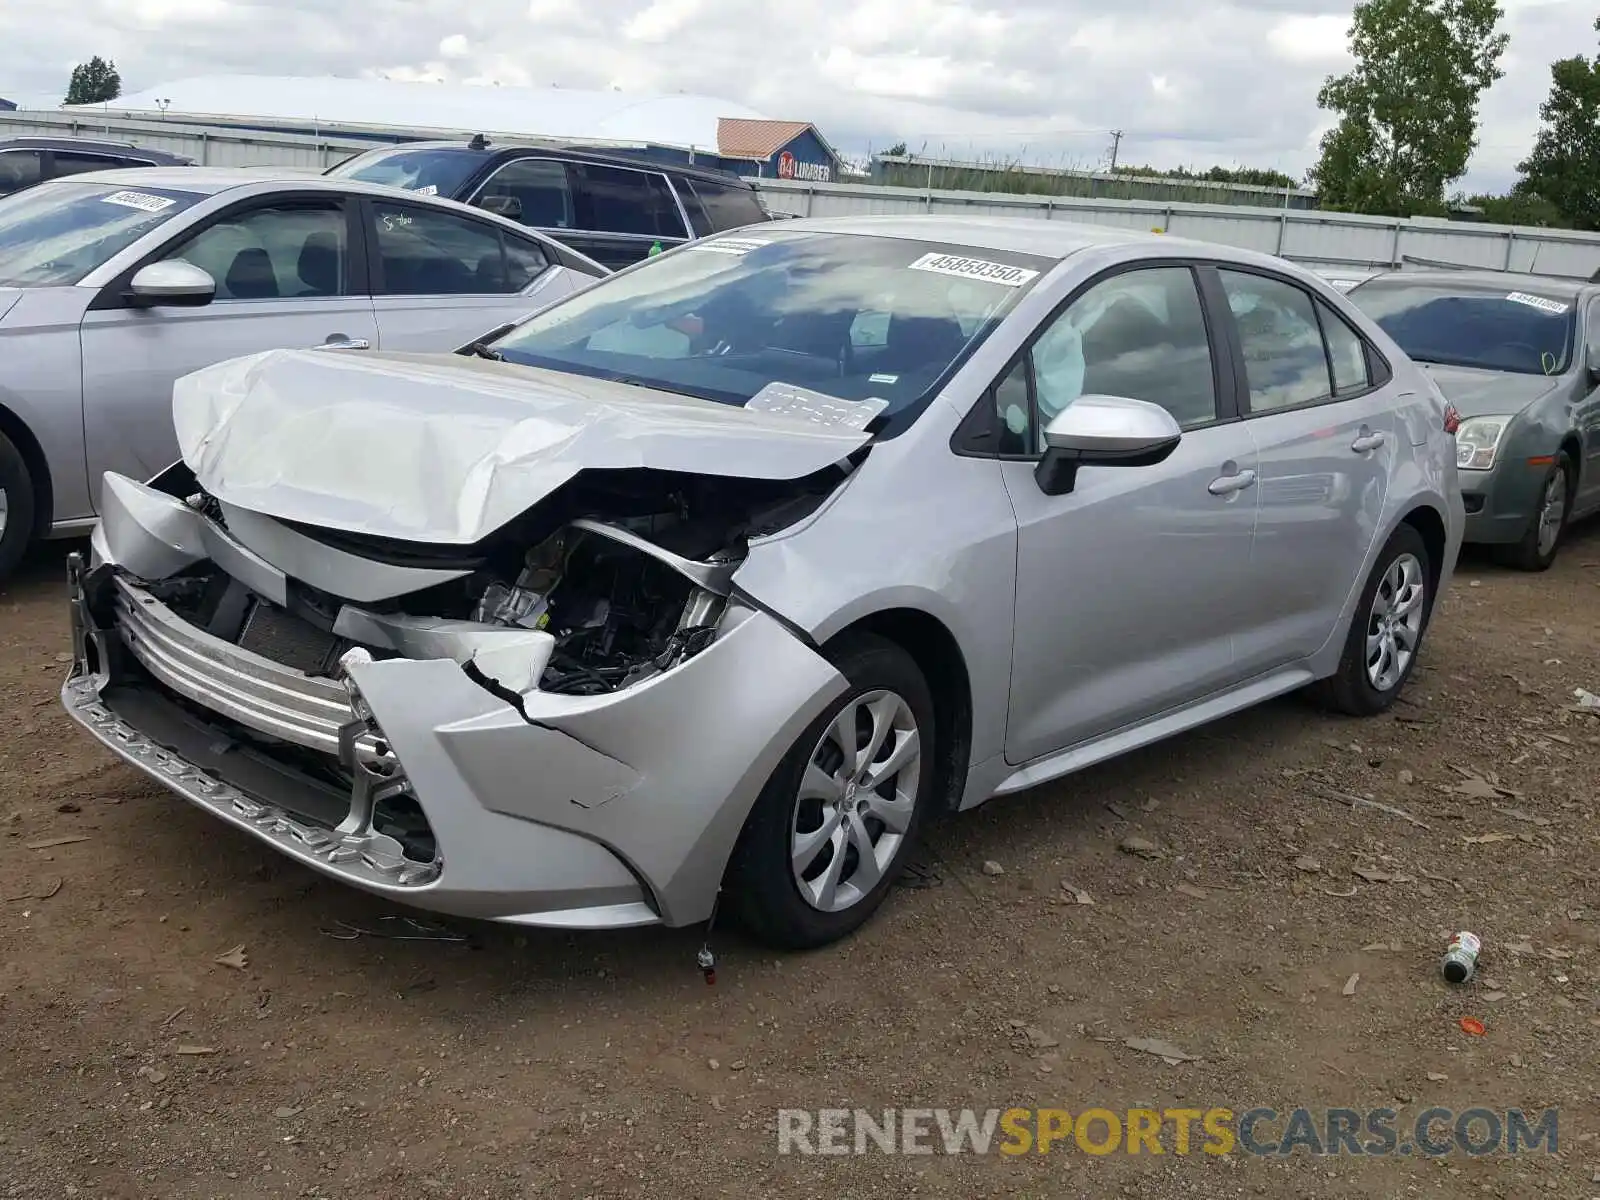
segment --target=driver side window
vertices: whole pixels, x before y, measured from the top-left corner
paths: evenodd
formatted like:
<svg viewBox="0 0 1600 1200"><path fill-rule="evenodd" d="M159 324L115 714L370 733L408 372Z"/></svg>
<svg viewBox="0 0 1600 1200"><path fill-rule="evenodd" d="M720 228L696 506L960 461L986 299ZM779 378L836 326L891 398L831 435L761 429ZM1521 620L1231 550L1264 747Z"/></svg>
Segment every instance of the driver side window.
<svg viewBox="0 0 1600 1200"><path fill-rule="evenodd" d="M1014 388L1000 388L996 397L1006 442L1041 453L1044 429L1052 419L1083 395L1107 395L1143 400L1164 407L1187 430L1218 420L1210 344L1195 275L1189 267L1153 267L1121 272L1090 287L1044 328L1032 345L1033 402L1025 420Z"/></svg>

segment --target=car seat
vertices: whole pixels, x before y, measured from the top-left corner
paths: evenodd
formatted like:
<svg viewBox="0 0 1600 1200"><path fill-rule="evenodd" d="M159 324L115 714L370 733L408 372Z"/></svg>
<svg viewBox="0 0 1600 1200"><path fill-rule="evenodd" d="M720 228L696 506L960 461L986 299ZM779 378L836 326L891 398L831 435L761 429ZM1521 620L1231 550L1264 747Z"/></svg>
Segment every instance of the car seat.
<svg viewBox="0 0 1600 1200"><path fill-rule="evenodd" d="M338 235L331 231L318 231L307 236L298 257L297 274L304 288L300 294L308 296L333 296L339 294L341 282L341 258Z"/></svg>
<svg viewBox="0 0 1600 1200"><path fill-rule="evenodd" d="M246 248L237 252L224 279L224 286L229 298L244 299L277 298L280 294L276 275L269 253L263 248Z"/></svg>

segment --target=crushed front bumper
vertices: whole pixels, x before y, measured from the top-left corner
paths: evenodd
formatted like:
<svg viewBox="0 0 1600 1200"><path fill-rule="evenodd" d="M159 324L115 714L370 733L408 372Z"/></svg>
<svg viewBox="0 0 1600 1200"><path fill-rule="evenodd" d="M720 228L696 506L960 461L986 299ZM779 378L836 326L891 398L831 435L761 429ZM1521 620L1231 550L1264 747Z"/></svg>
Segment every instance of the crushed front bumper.
<svg viewBox="0 0 1600 1200"><path fill-rule="evenodd" d="M845 684L833 666L764 613L731 607L717 641L689 661L623 691L595 697L527 693L520 712L447 659L387 658L351 667L351 691L249 652L187 623L113 562L105 538L99 538L92 571L75 554L68 574L75 663L60 695L68 712L110 751L192 803L324 874L415 907L462 916L560 928L607 928L700 922L710 913L729 854L753 802L787 748ZM400 795L422 811L436 850L422 862L373 822L376 808Z"/></svg>

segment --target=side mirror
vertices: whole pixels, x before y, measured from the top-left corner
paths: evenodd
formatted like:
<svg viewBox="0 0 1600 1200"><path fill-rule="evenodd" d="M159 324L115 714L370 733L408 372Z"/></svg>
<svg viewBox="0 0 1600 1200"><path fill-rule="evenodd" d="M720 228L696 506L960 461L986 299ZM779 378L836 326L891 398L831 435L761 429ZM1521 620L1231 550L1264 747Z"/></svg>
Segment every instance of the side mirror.
<svg viewBox="0 0 1600 1200"><path fill-rule="evenodd" d="M1046 450L1034 473L1039 486L1046 495L1064 495L1074 489L1078 467L1085 465L1114 466L1148 466L1165 460L1180 443L1183 431L1169 412L1157 404L1123 397L1088 395L1080 397L1050 421L1044 432Z"/></svg>
<svg viewBox="0 0 1600 1200"><path fill-rule="evenodd" d="M1585 365L1591 382L1600 381L1600 333L1586 341L1584 349Z"/></svg>
<svg viewBox="0 0 1600 1200"><path fill-rule="evenodd" d="M215 298L216 282L208 272L180 259L150 264L140 269L131 280L126 298L129 303L138 307L173 306L204 306Z"/></svg>

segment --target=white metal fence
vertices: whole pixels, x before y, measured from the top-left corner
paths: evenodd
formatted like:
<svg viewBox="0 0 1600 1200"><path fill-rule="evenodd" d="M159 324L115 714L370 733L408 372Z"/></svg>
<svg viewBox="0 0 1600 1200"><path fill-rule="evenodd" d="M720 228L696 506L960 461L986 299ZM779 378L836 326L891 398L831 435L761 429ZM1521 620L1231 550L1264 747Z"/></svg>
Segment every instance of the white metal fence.
<svg viewBox="0 0 1600 1200"><path fill-rule="evenodd" d="M1600 270L1600 234L1417 218L1401 219L1328 212L1234 206L1091 199L770 180L757 181L771 209L798 216L925 213L983 215L1081 222L1152 230L1279 255L1329 273L1358 275L1407 264L1535 273L1588 279Z"/></svg>
<svg viewBox="0 0 1600 1200"><path fill-rule="evenodd" d="M798 216L926 213L957 213L1082 222L1145 229L1276 254L1332 275L1356 278L1384 268L1415 265L1527 272L1587 279L1600 272L1600 234L1426 219L1396 219L1317 211L920 189L856 183L823 183L762 179L755 181L773 210ZM117 139L188 156L203 164L221 166L265 165L322 169L376 143L339 134L338 130L291 133L257 132L220 124L198 125L184 118L55 111L0 112L0 139L26 134L73 135ZM445 137L456 131L418 130L416 136Z"/></svg>

